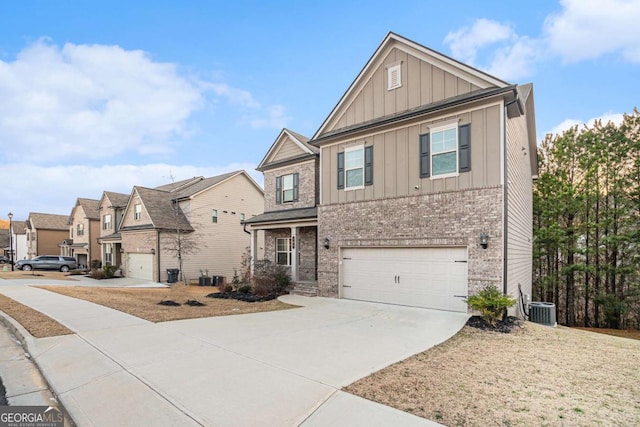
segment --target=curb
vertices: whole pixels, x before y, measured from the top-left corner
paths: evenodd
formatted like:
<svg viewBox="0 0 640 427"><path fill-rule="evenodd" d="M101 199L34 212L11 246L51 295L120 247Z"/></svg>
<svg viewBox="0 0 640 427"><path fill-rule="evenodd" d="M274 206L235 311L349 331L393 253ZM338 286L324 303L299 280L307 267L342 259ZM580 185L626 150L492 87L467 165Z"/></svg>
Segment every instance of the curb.
<svg viewBox="0 0 640 427"><path fill-rule="evenodd" d="M62 410L64 417L64 426L76 427L76 424L73 419L62 403L60 399L54 391L46 377L35 359L31 354L29 349L33 346L34 338L22 325L10 316L1 310L0 311L0 323L5 326L8 330L20 343L23 350L29 361L36 369L42 380L46 385L48 391L51 395L52 400L56 402L57 407ZM42 405L46 405L44 401Z"/></svg>

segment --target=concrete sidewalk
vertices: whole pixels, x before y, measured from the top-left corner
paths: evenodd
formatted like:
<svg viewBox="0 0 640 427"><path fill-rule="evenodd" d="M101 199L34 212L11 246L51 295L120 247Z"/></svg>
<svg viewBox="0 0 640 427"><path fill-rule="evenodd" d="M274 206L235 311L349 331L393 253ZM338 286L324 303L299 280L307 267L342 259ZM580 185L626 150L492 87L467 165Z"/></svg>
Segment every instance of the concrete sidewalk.
<svg viewBox="0 0 640 427"><path fill-rule="evenodd" d="M383 367L442 342L457 332L467 320L467 315L353 301L287 296L284 301L308 307L274 312L179 321L156 324L98 305L27 286L0 286L1 292L52 317L77 333L73 335L33 340L29 350L66 408L78 424L103 426L152 424L159 425L273 426L372 425L438 425L432 422L340 391L342 387Z"/></svg>

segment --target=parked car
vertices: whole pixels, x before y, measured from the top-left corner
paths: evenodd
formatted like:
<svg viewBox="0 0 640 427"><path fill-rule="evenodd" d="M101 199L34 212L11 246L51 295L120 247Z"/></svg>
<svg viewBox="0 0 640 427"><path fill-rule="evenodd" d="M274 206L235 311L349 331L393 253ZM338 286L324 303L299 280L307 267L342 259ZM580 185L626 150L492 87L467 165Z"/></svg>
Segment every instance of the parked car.
<svg viewBox="0 0 640 427"><path fill-rule="evenodd" d="M10 261L9 257L8 257L4 255L0 256L0 264L10 263Z"/></svg>
<svg viewBox="0 0 640 427"><path fill-rule="evenodd" d="M77 266L75 258L66 256L58 256L44 255L42 256L38 256L32 259L26 260L20 260L16 262L15 267L24 271L39 270L58 270L63 272L67 272L78 267Z"/></svg>

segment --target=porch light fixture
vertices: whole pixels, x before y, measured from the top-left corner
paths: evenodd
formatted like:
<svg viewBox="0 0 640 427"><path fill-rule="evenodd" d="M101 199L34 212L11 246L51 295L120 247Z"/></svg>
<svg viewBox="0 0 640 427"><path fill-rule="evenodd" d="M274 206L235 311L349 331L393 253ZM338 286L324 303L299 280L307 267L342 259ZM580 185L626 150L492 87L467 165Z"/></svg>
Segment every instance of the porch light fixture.
<svg viewBox="0 0 640 427"><path fill-rule="evenodd" d="M121 247L120 249L120 253L122 254L126 251L123 250L125 249Z"/></svg>
<svg viewBox="0 0 640 427"><path fill-rule="evenodd" d="M329 249L330 245L330 241L328 237L325 237L323 243L323 245L325 249Z"/></svg>
<svg viewBox="0 0 640 427"><path fill-rule="evenodd" d="M488 240L489 236L484 232L483 231L480 235L480 245L483 249L487 249L488 245Z"/></svg>
<svg viewBox="0 0 640 427"><path fill-rule="evenodd" d="M152 248L150 252L151 252L152 255L155 255L156 252L154 248Z"/></svg>

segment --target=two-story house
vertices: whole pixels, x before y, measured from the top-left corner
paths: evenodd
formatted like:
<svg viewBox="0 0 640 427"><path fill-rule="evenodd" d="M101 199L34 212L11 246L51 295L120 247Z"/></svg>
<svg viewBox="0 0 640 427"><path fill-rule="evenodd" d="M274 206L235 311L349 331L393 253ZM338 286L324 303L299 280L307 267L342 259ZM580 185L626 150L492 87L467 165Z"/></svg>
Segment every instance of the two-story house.
<svg viewBox="0 0 640 427"><path fill-rule="evenodd" d="M69 233L68 223L69 215L63 215L40 213L31 212L25 224L27 244L27 251L26 258L29 259L39 255L55 255L60 254L60 250L59 245L61 241L68 237Z"/></svg>
<svg viewBox="0 0 640 427"><path fill-rule="evenodd" d="M265 259L288 268L297 293L306 294L317 294L317 207L319 195L319 150L308 143L308 138L284 128L256 169L264 173L265 202L263 214L246 220L245 223L251 226L252 239L251 250L252 259ZM258 252L259 231L264 231L264 256Z"/></svg>
<svg viewBox="0 0 640 427"><path fill-rule="evenodd" d="M95 199L77 198L75 206L73 207L68 219L68 228L69 226L68 238L64 239L60 244L61 254L65 256L71 256L75 258L79 268L89 268L91 261L100 259L101 253L98 241L100 222L98 207L100 201Z"/></svg>
<svg viewBox="0 0 640 427"><path fill-rule="evenodd" d="M532 180L537 174L535 115L532 85L511 84L398 35L389 33L312 138L305 143L319 151L317 226L317 288L320 295L326 296L466 312L465 298L491 283L514 297L531 294ZM279 256L278 250L266 245L265 257ZM265 173L265 189L269 198L268 182L274 180ZM300 173L294 168L286 173Z"/></svg>
<svg viewBox="0 0 640 427"><path fill-rule="evenodd" d="M228 282L241 267L242 257L249 246L249 234L244 229L243 220L263 212L264 196L262 188L244 171L237 171L209 178L198 177L152 189L138 186L134 187L129 197L118 230L121 240L123 270L127 276L152 281L168 281L167 269L179 268L185 280L198 278L203 271L212 276L223 276Z"/></svg>
<svg viewBox="0 0 640 427"><path fill-rule="evenodd" d="M104 191L98 205L98 209L100 218L100 232L98 241L101 247L101 265L112 265L118 267L122 265L121 255L122 249L122 241L119 229L124 211L129 199L129 194L120 193L108 191Z"/></svg>

